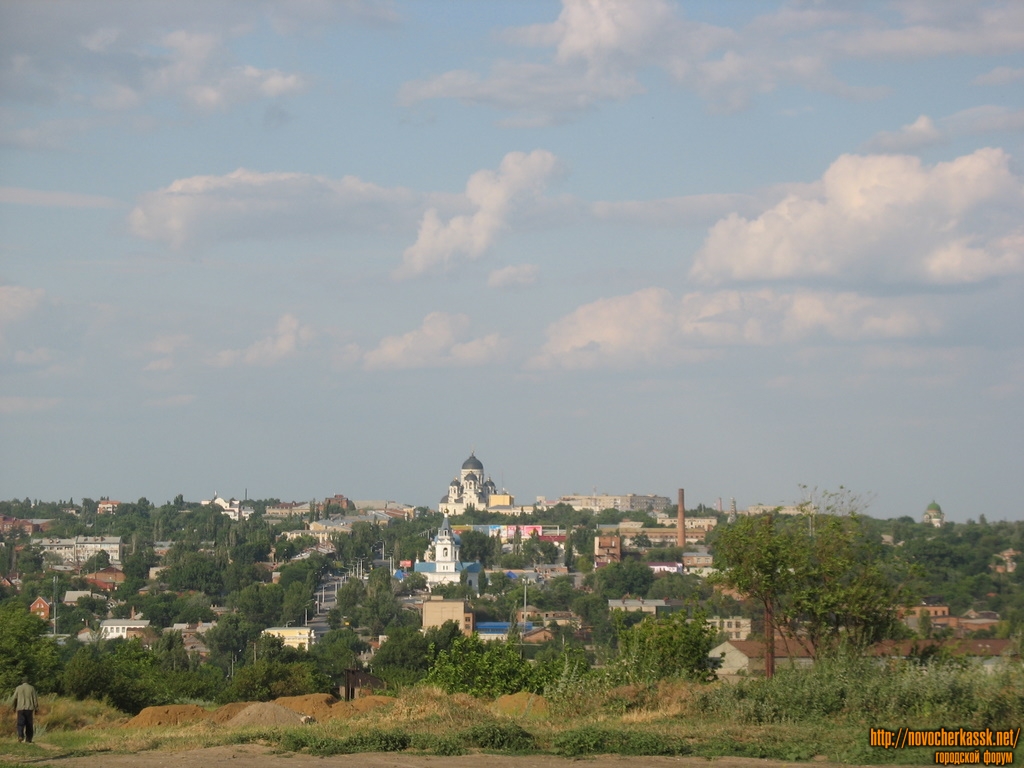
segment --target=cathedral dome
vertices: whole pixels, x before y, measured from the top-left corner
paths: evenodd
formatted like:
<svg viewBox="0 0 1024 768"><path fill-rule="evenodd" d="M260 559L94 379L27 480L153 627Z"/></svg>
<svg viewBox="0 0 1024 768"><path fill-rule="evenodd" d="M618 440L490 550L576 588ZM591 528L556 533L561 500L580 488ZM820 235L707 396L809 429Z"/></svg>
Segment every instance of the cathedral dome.
<svg viewBox="0 0 1024 768"><path fill-rule="evenodd" d="M482 463L475 456L472 452L470 456L463 464L461 469L466 470L473 470L482 471L483 467Z"/></svg>

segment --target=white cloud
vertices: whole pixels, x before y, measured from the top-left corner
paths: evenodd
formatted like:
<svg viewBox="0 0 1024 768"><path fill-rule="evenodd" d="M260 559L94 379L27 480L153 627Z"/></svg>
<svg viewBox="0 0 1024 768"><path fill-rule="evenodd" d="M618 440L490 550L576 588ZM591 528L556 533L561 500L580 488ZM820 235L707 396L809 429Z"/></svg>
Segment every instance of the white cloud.
<svg viewBox="0 0 1024 768"><path fill-rule="evenodd" d="M687 294L678 300L661 288L649 288L627 295L598 300L583 306L549 326L545 345L530 362L531 367L578 369L643 365L669 365L683 360L698 361L724 346L751 345L761 346L799 342L818 337L848 341L906 339L935 333L941 324L924 302L906 299L879 299L848 292L836 293L813 291L778 292L772 289Z"/></svg>
<svg viewBox="0 0 1024 768"><path fill-rule="evenodd" d="M895 132L881 132L866 144L866 150L874 152L903 152L931 145L941 141L942 135L930 117L921 114L913 123L902 126L900 130Z"/></svg>
<svg viewBox="0 0 1024 768"><path fill-rule="evenodd" d="M869 152L906 152L964 136L974 136L987 133L1016 132L1024 130L1024 109L1014 109L997 105L981 105L941 118L937 124L927 115L920 115L915 122L904 126L898 131L884 131L877 134L864 144L864 149Z"/></svg>
<svg viewBox="0 0 1024 768"><path fill-rule="evenodd" d="M125 114L137 115L160 100L200 111L219 110L257 100L274 100L301 92L310 84L304 74L271 66L259 67L245 58L243 38L257 33L274 9L266 4L202 4L188 3L144 4L128 15L114 4L84 1L72 3L24 3L5 7L0 32L0 88L8 102L52 106L71 113L88 106L108 113L116 119ZM7 132L10 140L29 141L43 129L33 125L35 113L25 112L14 129ZM96 122L78 124L76 133L98 128ZM290 9L280 9L279 16L289 15Z"/></svg>
<svg viewBox="0 0 1024 768"><path fill-rule="evenodd" d="M222 176L195 176L177 180L165 188L141 195L128 220L129 230L139 237L166 242L177 247L200 240L279 236L352 227L384 228L397 218L414 216L413 205L419 197L405 189L380 187L351 176L335 179L312 174L279 172L262 173L241 168Z"/></svg>
<svg viewBox="0 0 1024 768"><path fill-rule="evenodd" d="M165 371L173 368L175 360L174 355L177 350L187 345L190 340L186 334L172 334L159 337L146 346L146 351L156 355L156 359L151 360L144 368L145 371Z"/></svg>
<svg viewBox="0 0 1024 768"><path fill-rule="evenodd" d="M507 226L509 218L515 207L525 198L538 197L557 168L555 155L543 150L535 150L529 153L511 152L504 157L497 171L487 169L478 171L468 179L465 194L466 203L474 209L473 213L456 215L444 222L435 208L428 209L423 216L416 242L404 251L402 263L393 273L396 278L410 278L439 268L446 269L459 257L474 259L482 255L493 243L498 233Z"/></svg>
<svg viewBox="0 0 1024 768"><path fill-rule="evenodd" d="M788 4L733 28L686 19L680 4L663 0L563 0L560 15L552 22L505 30L503 38L512 44L549 50L546 62L523 59L495 61L486 76L468 70L454 70L423 80L407 83L399 90L399 102L407 104L434 98L451 98L519 113L518 125L553 123L605 101L624 100L645 90L639 76L647 69L662 70L681 87L693 90L718 111L743 108L753 96L790 83L852 99L876 98L885 92L879 87L849 85L832 73L835 62L846 59L927 57L945 55L986 55L1024 50L1024 17L1019 4L958 4L955 12L944 9L922 11L915 2L901 4L884 16L857 6L834 8L818 4Z"/></svg>
<svg viewBox="0 0 1024 768"><path fill-rule="evenodd" d="M508 288L528 286L535 283L540 269L534 264L523 264L521 265L512 265L492 271L488 278L487 285L492 288Z"/></svg>
<svg viewBox="0 0 1024 768"><path fill-rule="evenodd" d="M303 325L291 314L281 315L274 333L242 350L224 350L215 355L212 361L215 366L224 367L242 364L256 366L272 366L290 358L311 341L314 335L312 328Z"/></svg>
<svg viewBox="0 0 1024 768"><path fill-rule="evenodd" d="M57 191L37 190L18 187L0 187L0 203L27 205L43 207L94 208L111 208L118 207L122 204L111 198L95 195Z"/></svg>
<svg viewBox="0 0 1024 768"><path fill-rule="evenodd" d="M366 352L362 359L365 369L405 369L449 366L466 367L482 365L496 360L503 350L504 342L497 333L475 338L468 338L470 323L468 316L462 314L454 315L443 312L433 312L426 316L419 328L402 335L385 337L376 349Z"/></svg>
<svg viewBox="0 0 1024 768"><path fill-rule="evenodd" d="M972 83L978 85L992 85L997 86L1011 84L1018 82L1024 81L1024 68L1013 68L1005 66L1001 66L993 69L986 73L975 78Z"/></svg>
<svg viewBox="0 0 1024 768"><path fill-rule="evenodd" d="M1024 254L1018 245L1023 230L1018 215L1024 202L1024 184L1010 169L1010 158L1000 149L980 149L972 154L929 167L909 156L842 156L826 171L819 183L788 197L752 220L733 214L713 225L691 269L692 276L703 281L820 278L848 280L915 281L943 284L967 283L1024 271Z"/></svg>

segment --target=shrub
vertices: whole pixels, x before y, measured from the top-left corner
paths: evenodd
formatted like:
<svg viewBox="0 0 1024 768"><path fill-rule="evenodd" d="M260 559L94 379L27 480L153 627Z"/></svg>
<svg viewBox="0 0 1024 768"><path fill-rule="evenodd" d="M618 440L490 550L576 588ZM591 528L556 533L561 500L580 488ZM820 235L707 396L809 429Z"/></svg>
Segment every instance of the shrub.
<svg viewBox="0 0 1024 768"><path fill-rule="evenodd" d="M623 731L587 726L581 728L565 732L556 737L554 746L556 753L568 757L598 754L609 754L613 753L632 756L673 755L689 754L691 750L683 740L671 736L641 731Z"/></svg>
<svg viewBox="0 0 1024 768"><path fill-rule="evenodd" d="M514 722L493 722L479 724L463 732L463 737L468 746L479 748L512 752L521 752L530 751L536 748L535 739L530 733Z"/></svg>

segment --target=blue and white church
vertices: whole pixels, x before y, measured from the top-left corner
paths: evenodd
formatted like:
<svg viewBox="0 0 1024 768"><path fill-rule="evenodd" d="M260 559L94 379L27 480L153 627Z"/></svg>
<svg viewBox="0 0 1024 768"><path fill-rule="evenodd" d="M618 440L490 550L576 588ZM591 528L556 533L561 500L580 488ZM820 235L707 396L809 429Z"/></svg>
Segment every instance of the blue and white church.
<svg viewBox="0 0 1024 768"><path fill-rule="evenodd" d="M452 529L447 514L426 555L425 561L414 563L414 571L426 576L428 588L443 584L459 584L464 573L466 577L466 584L478 592L482 567L479 562L460 562L461 539Z"/></svg>

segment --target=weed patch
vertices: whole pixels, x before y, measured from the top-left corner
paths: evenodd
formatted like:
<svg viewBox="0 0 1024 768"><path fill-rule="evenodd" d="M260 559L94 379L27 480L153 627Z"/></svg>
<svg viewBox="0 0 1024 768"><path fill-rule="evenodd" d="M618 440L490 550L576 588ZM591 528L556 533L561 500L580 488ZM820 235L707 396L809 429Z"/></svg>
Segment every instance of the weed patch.
<svg viewBox="0 0 1024 768"><path fill-rule="evenodd" d="M599 754L618 754L632 756L675 756L688 754L692 751L687 743L678 737L641 731L631 731L588 726L563 733L555 737L554 748L556 753L568 757L574 757Z"/></svg>
<svg viewBox="0 0 1024 768"><path fill-rule="evenodd" d="M536 749L535 739L529 732L514 722L493 722L476 725L463 732L462 736L467 746L488 750L518 753L532 751Z"/></svg>

